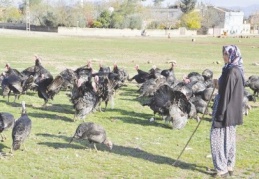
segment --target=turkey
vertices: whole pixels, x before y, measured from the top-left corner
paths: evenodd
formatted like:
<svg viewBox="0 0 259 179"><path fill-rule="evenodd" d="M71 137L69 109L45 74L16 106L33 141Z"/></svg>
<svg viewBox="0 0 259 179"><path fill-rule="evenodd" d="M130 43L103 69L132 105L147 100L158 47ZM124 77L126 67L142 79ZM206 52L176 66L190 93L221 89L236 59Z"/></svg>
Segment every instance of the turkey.
<svg viewBox="0 0 259 179"><path fill-rule="evenodd" d="M171 65L170 69L164 70L161 71L161 75L163 75L166 79L167 83L171 86L176 83L176 78L174 72L174 68L176 64L176 63L177 62L173 61L169 63L171 63Z"/></svg>
<svg viewBox="0 0 259 179"><path fill-rule="evenodd" d="M105 67L104 68L103 63L102 60L99 64L99 72L103 73L107 73L111 72L111 71L110 67Z"/></svg>
<svg viewBox="0 0 259 179"><path fill-rule="evenodd" d="M53 96L50 96L48 93L48 86L52 83L53 79L53 77L49 71L42 66L41 61L38 57L36 57L34 69L34 73L35 83L37 84L37 88L36 89L40 98L44 99L44 103L43 106L47 106L45 105L47 104L49 99L53 99Z"/></svg>
<svg viewBox="0 0 259 179"><path fill-rule="evenodd" d="M256 97L258 97L259 93L259 76L252 75L252 77L251 75L245 83L245 86L248 87L253 90L255 98Z"/></svg>
<svg viewBox="0 0 259 179"><path fill-rule="evenodd" d="M150 79L155 79L161 77L161 69L158 68L154 65L149 71L149 75L150 73L149 78Z"/></svg>
<svg viewBox="0 0 259 179"><path fill-rule="evenodd" d="M2 87L3 93L3 97L8 96L8 101L9 103L9 98L11 94L11 92L13 92L15 96L14 103L18 97L19 98L20 94L21 95L23 91L22 82L21 78L15 74L10 74L7 76L5 76L3 80L1 85Z"/></svg>
<svg viewBox="0 0 259 179"><path fill-rule="evenodd" d="M8 129L13 127L15 120L13 115L9 113L5 112L1 112L0 115L0 132L2 140L3 141L7 138L1 133L5 130L9 130Z"/></svg>
<svg viewBox="0 0 259 179"><path fill-rule="evenodd" d="M193 96L192 86L188 84L187 84L184 82L180 82L176 84L173 88L174 91L178 91L182 92L186 96L188 100Z"/></svg>
<svg viewBox="0 0 259 179"><path fill-rule="evenodd" d="M256 100L255 96L251 95L247 90L244 90L243 103L243 113L244 115L248 115L250 109L252 108L250 104L249 105L249 101L257 102L256 101Z"/></svg>
<svg viewBox="0 0 259 179"><path fill-rule="evenodd" d="M83 123L82 123L78 126L74 135L70 141L69 144L74 140L72 139L83 139L87 140L91 143L93 143L95 149L97 152L96 143L103 143L111 150L113 145L111 141L107 139L106 133L105 129L101 126L92 122L85 122Z"/></svg>
<svg viewBox="0 0 259 179"><path fill-rule="evenodd" d="M92 66L92 62L90 61L88 61L87 65L77 68L75 71L77 78L78 79L83 79L83 81L91 81L93 70Z"/></svg>
<svg viewBox="0 0 259 179"><path fill-rule="evenodd" d="M188 75L183 77L183 81L187 84L190 83L194 83L198 81L204 81L204 77L197 72L192 72L188 74Z"/></svg>
<svg viewBox="0 0 259 179"><path fill-rule="evenodd" d="M117 63L115 61L114 66L112 72L118 75L118 80L116 80L116 86L115 84L114 89L115 91L123 86L128 86L124 84L126 79L128 78L128 76L127 72L123 69L118 67Z"/></svg>
<svg viewBox="0 0 259 179"><path fill-rule="evenodd" d="M213 72L211 70L207 69L205 69L202 73L202 75L203 77L207 88L212 87L213 87Z"/></svg>
<svg viewBox="0 0 259 179"><path fill-rule="evenodd" d="M1 84L3 91L3 97L8 96L8 103L11 92L13 92L15 96L14 102L15 102L17 98L29 88L29 86L35 84L31 80L32 76L31 78L29 78L25 75L21 73L17 70L10 67L10 64L7 63L5 67L6 69L6 70L2 75L3 78Z"/></svg>
<svg viewBox="0 0 259 179"><path fill-rule="evenodd" d="M43 79L45 79L52 78L53 80L53 77L49 71L42 66L41 61L38 57L36 57L35 62L34 70L35 82L38 83Z"/></svg>
<svg viewBox="0 0 259 179"><path fill-rule="evenodd" d="M86 82L82 82L80 81L84 79L79 79L74 85L72 92L71 101L75 110L74 120L74 122L76 118L84 119L89 113L93 111L97 105L98 103L98 98L99 98L91 82L87 81Z"/></svg>
<svg viewBox="0 0 259 179"><path fill-rule="evenodd" d="M167 85L163 85L158 89L154 95L154 96L150 97L150 101L146 103L143 104L143 106L148 106L154 111L154 115L157 113L171 120L173 125L172 127L175 129L180 129L184 127L187 122L188 117L190 112L191 112L191 105L188 101L186 97L183 93L179 91L175 91Z"/></svg>
<svg viewBox="0 0 259 179"><path fill-rule="evenodd" d="M21 144L24 144L24 142L30 134L31 130L32 123L26 112L25 103L23 100L22 105L22 113L20 118L15 122L12 132L12 139L13 141L11 151L20 149ZM24 147L25 149L25 144Z"/></svg>
<svg viewBox="0 0 259 179"><path fill-rule="evenodd" d="M98 96L98 100L100 111L102 111L101 108L101 102L104 101L105 103L105 105L104 112L106 109L109 101L113 102L112 103L112 108L114 107L113 100L114 92L115 92L114 88L116 84L113 83L115 83L115 79L109 79L109 75L107 76L95 76L94 78L96 86L96 92Z"/></svg>
<svg viewBox="0 0 259 179"><path fill-rule="evenodd" d="M23 74L21 74L18 70L11 68L10 64L8 62L5 67L6 71L5 72L5 76L14 75L20 77L18 78L23 78Z"/></svg>
<svg viewBox="0 0 259 179"><path fill-rule="evenodd" d="M166 78L164 76L160 76L160 77L154 79L152 78L146 81L141 85L139 90L138 90L140 93L139 97L146 96L153 96L156 91L162 86L168 83L166 83Z"/></svg>
<svg viewBox="0 0 259 179"><path fill-rule="evenodd" d="M74 82L77 78L76 74L73 70L69 69L65 69L67 70L62 70L64 71L60 72L59 76L61 76L63 80L62 88L65 89L72 89L73 87Z"/></svg>
<svg viewBox="0 0 259 179"><path fill-rule="evenodd" d="M138 83L142 83L146 81L148 78L149 80L150 74L147 72L143 71L139 69L139 65L136 65L135 68L138 73L138 74L129 79L128 80L128 81L132 81L133 79Z"/></svg>
<svg viewBox="0 0 259 179"><path fill-rule="evenodd" d="M50 84L47 87L46 92L47 98L52 99L53 101L54 96L59 93L61 89L65 89L70 88L72 89L74 81L77 79L76 75L73 70L71 70L67 69L63 71L58 75L56 76L54 80L52 80Z"/></svg>
<svg viewBox="0 0 259 179"><path fill-rule="evenodd" d="M196 108L198 114L199 113L203 114L206 113L204 114L209 114L207 110L206 112L207 104L207 102L202 99L202 96L198 95L196 96L194 96L190 98L190 102L193 103Z"/></svg>

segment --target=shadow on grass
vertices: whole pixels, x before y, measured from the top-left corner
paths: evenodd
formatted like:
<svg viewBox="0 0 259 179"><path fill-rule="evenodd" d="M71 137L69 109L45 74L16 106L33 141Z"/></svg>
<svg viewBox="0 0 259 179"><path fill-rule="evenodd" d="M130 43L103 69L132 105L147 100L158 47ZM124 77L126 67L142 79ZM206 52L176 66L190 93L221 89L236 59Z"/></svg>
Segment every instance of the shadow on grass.
<svg viewBox="0 0 259 179"><path fill-rule="evenodd" d="M176 165L175 166L173 165L176 160L171 158L160 155L156 155L137 148L127 147L118 145L114 145L112 150L111 151L107 149L107 147L102 144L97 144L97 147L98 151L108 151L115 154L123 156L128 156L141 159L158 164L164 164L176 167L187 170L197 171L201 173L208 174L210 173L206 172L206 167L197 165L198 164L192 164L181 161L178 161ZM42 134L35 134L47 137L55 137L60 138L66 141L66 143L52 142L41 142L37 144L42 145L43 145L54 148L55 149L66 148L79 149L93 149L93 147L86 141L88 140L73 140L73 143L69 144L71 137L66 137L68 136L60 135L44 134L40 133ZM81 145L76 144L76 143L80 143Z"/></svg>
<svg viewBox="0 0 259 179"><path fill-rule="evenodd" d="M122 146L116 145L114 145L112 150L111 152L119 155L126 156L131 156L131 157L143 159L157 164L166 164L172 166L176 160L171 158L159 155L152 154L147 152L140 149ZM205 174L210 174L206 172L206 167L202 166L199 166L195 164L185 163L187 162L178 161L176 165L174 166L183 169L189 170L198 171Z"/></svg>
<svg viewBox="0 0 259 179"><path fill-rule="evenodd" d="M154 116L152 115L143 113L139 113L134 111L129 111L121 109L116 109L116 112L118 112L122 114L122 116L117 117L115 116L112 118L117 119L125 123L134 124L136 124L144 126L155 126L159 127L170 128L166 123L162 124L158 122L154 121L155 122L149 122L149 120L147 120ZM161 117L157 115L156 114L156 119L161 119ZM156 120L159 121L163 121L161 120Z"/></svg>
<svg viewBox="0 0 259 179"><path fill-rule="evenodd" d="M5 148L9 148L10 150L10 145L9 147L5 145L1 142L0 145L0 151L1 151Z"/></svg>
<svg viewBox="0 0 259 179"><path fill-rule="evenodd" d="M67 104L55 104L51 105L51 106L47 104L47 106L45 107L41 106L43 107L38 107L32 106L32 108L41 110L46 111L58 112L64 114L74 114L72 103L71 105Z"/></svg>
<svg viewBox="0 0 259 179"><path fill-rule="evenodd" d="M72 118L69 118L65 116L62 116L54 114L37 113L29 113L31 112L28 113L29 117L36 118L42 118L42 119L46 118L54 120L61 120L67 122L74 122Z"/></svg>

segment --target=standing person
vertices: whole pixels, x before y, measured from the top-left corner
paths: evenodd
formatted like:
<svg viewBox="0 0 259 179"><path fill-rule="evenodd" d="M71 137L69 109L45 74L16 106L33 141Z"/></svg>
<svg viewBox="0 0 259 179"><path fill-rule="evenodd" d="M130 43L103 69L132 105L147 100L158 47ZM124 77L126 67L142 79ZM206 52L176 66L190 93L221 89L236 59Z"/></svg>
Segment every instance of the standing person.
<svg viewBox="0 0 259 179"><path fill-rule="evenodd" d="M240 51L238 47L234 45L230 45L228 46L223 46L223 57L225 65L222 70L222 73L219 80L214 80L214 83L218 89L219 92L215 99L213 109L213 113L212 126L210 135L211 149L212 158L214 167L217 172L212 176L217 177L225 177L229 175L233 175L234 168L235 164L236 144L236 126L243 124L242 103L244 91L244 77L243 62Z"/></svg>

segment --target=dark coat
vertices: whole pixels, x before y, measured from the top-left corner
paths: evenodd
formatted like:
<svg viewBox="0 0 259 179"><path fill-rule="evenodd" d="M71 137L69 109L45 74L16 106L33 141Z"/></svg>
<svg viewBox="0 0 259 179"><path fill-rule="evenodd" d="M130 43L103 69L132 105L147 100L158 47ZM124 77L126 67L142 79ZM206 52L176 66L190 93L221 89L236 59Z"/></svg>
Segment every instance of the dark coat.
<svg viewBox="0 0 259 179"><path fill-rule="evenodd" d="M242 104L243 97L244 91L244 85L242 76L240 70L236 67L231 67L227 72L227 73L222 75L220 84L219 89L220 98L217 109L214 122L213 127L217 128L221 128L223 127L240 125L243 123Z"/></svg>

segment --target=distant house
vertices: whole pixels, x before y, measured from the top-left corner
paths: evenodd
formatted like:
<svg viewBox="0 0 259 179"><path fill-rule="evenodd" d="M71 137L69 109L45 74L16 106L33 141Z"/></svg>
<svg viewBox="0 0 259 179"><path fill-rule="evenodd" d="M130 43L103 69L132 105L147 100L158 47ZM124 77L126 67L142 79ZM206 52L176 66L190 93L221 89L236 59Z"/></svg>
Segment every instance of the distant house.
<svg viewBox="0 0 259 179"><path fill-rule="evenodd" d="M145 22L144 28L148 27L149 24L153 22L160 23L158 24L163 24L168 28L169 28L177 23L179 18L182 14L182 10L181 12L180 8L166 8L158 7L148 8L149 12L149 17Z"/></svg>
<svg viewBox="0 0 259 179"><path fill-rule="evenodd" d="M244 12L240 11L235 11L224 8L212 6L208 6L208 8L207 10L213 11L214 16L210 17L212 21L215 20L213 21L215 22L211 22L211 27L208 32L208 34L213 35L219 35L223 34L232 35L237 35L250 33L250 25L248 24L244 24Z"/></svg>

